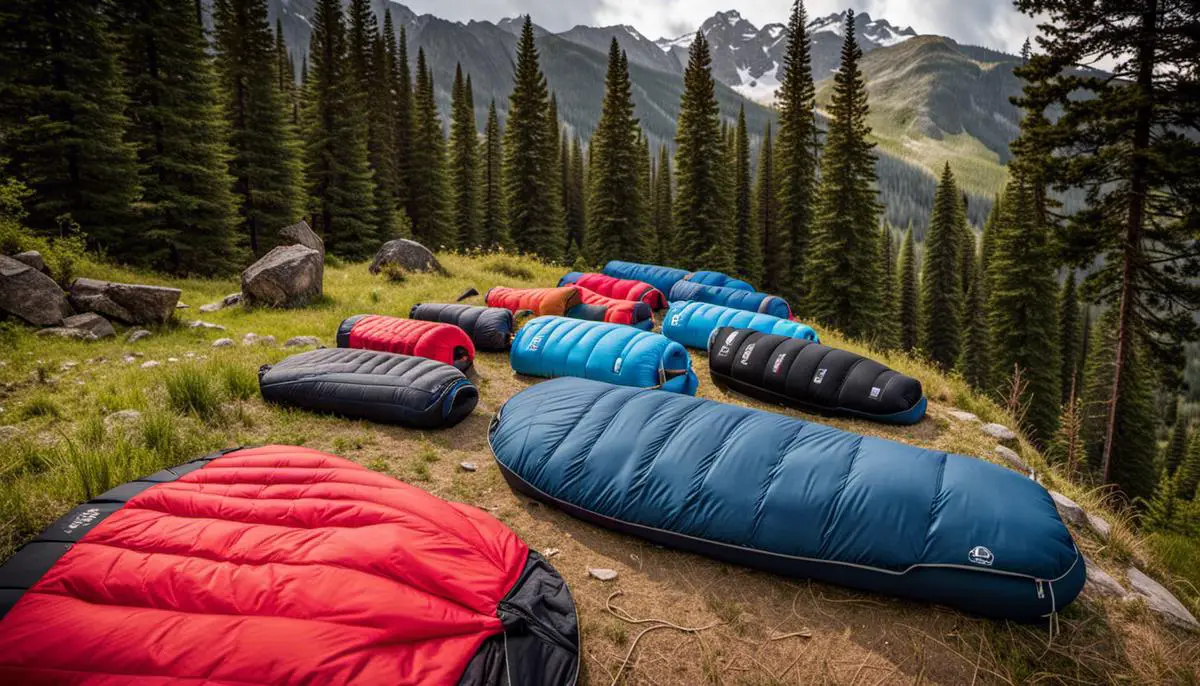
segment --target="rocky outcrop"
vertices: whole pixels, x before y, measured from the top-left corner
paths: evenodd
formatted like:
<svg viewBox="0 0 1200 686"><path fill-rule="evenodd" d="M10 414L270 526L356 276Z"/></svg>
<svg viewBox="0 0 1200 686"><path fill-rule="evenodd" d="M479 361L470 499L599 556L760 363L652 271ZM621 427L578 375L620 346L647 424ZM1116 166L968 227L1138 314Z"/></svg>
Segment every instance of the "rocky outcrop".
<svg viewBox="0 0 1200 686"><path fill-rule="evenodd" d="M1200 623L1182 603L1163 586L1135 567L1130 566L1127 570L1126 575L1133 593L1144 599L1150 609L1171 624L1194 631L1200 631Z"/></svg>
<svg viewBox="0 0 1200 686"><path fill-rule="evenodd" d="M60 324L65 316L69 316L72 312L63 291L53 279L25 263L6 256L0 256L0 311L13 315L31 324L39 326L54 326Z"/></svg>
<svg viewBox="0 0 1200 686"><path fill-rule="evenodd" d="M1085 557L1086 573L1086 583L1084 591L1092 596L1099 597L1120 598L1126 595L1126 589L1113 577L1098 566L1092 561Z"/></svg>
<svg viewBox="0 0 1200 686"><path fill-rule="evenodd" d="M64 318L62 326L66 328L82 330L87 332L98 338L114 337L116 333L111 323L103 317L91 312Z"/></svg>
<svg viewBox="0 0 1200 686"><path fill-rule="evenodd" d="M70 287L70 302L77 310L83 312L94 312L128 324L137 325L164 324L170 319L175 310L181 294L180 289L147 285L118 283L79 277Z"/></svg>
<svg viewBox="0 0 1200 686"><path fill-rule="evenodd" d="M12 255L13 259L23 263L40 272L49 275L49 271L43 257L39 251L31 250Z"/></svg>
<svg viewBox="0 0 1200 686"><path fill-rule="evenodd" d="M297 244L276 247L244 271L241 280L243 301L252 306L285 307L298 307L306 305L321 297L323 290L323 260L320 252L302 245Z"/></svg>
<svg viewBox="0 0 1200 686"><path fill-rule="evenodd" d="M446 273L431 251L419 243L408 239L396 239L387 242L378 250L369 268L370 273L377 274L389 266L395 267L407 272L436 272L440 274Z"/></svg>
<svg viewBox="0 0 1200 686"><path fill-rule="evenodd" d="M314 250L318 251L323 259L325 255L325 247L323 241L311 228L306 221L302 220L295 224L285 227L279 231L279 235L284 239L283 244L299 244Z"/></svg>

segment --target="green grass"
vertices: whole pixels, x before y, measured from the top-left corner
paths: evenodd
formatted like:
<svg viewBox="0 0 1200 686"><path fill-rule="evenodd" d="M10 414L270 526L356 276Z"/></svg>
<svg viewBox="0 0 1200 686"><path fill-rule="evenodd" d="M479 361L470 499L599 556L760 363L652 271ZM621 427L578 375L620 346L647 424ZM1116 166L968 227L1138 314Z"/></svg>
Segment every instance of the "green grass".
<svg viewBox="0 0 1200 686"><path fill-rule="evenodd" d="M165 387L170 405L175 411L184 414L193 414L201 419L210 420L218 415L223 397L222 389L219 389L207 372L192 365L188 365L167 373L165 379Z"/></svg>

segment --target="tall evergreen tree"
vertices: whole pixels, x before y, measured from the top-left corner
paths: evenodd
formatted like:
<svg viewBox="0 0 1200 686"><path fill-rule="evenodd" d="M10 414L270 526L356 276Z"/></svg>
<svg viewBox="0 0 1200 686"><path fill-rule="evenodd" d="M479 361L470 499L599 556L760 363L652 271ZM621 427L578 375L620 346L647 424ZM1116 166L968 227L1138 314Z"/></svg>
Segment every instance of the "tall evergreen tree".
<svg viewBox="0 0 1200 686"><path fill-rule="evenodd" d="M676 131L675 190L676 263L690 269L707 269L732 272L732 225L725 201L722 177L727 153L722 134L708 43L703 33L698 31L689 51L689 61L684 73L684 88Z"/></svg>
<svg viewBox="0 0 1200 686"><path fill-rule="evenodd" d="M481 146L479 160L481 176L481 191L480 240L485 249L493 250L499 247L511 247L511 240L507 228L507 217L504 207L505 185L503 181L503 150L502 137L494 99L489 105L484 137Z"/></svg>
<svg viewBox="0 0 1200 686"><path fill-rule="evenodd" d="M586 254L591 261L601 264L613 259L643 259L647 251L643 247L645 232L641 223L644 201L639 171L641 167L638 122L634 115L634 107L627 65L616 39L612 38L610 45L604 97L600 119L589 147L591 165Z"/></svg>
<svg viewBox="0 0 1200 686"><path fill-rule="evenodd" d="M465 251L479 246L481 242L479 222L479 200L476 188L479 174L477 160L479 143L475 120L472 85L469 77L464 81L460 63L456 68L456 74L452 92L452 109L450 170L453 204L453 222L457 245Z"/></svg>
<svg viewBox="0 0 1200 686"><path fill-rule="evenodd" d="M565 228L565 208L562 191L562 174L560 150L560 141L562 137L562 129L558 114L557 93L551 92L545 120L547 129L543 151L543 164L548 174L548 186L547 190L552 227ZM562 243L565 250L565 229L562 233Z"/></svg>
<svg viewBox="0 0 1200 686"><path fill-rule="evenodd" d="M650 238L645 235L645 229L650 226L654 192L653 179L655 160L650 151L649 140L639 127L637 141L638 153L637 157L640 183L639 195L641 211L638 216L638 223L644 232L639 242L640 259L647 259L652 249Z"/></svg>
<svg viewBox="0 0 1200 686"><path fill-rule="evenodd" d="M555 180L548 165L548 91L545 78L539 66L531 19L527 14L518 44L516 66L507 122L504 133L504 179L509 231L517 248L524 252L535 253L552 261L564 255L564 238L561 229L561 209L554 206L554 192Z"/></svg>
<svg viewBox="0 0 1200 686"><path fill-rule="evenodd" d="M413 100L413 134L410 152L410 163L413 174L408 178L409 212L414 237L432 248L436 246L454 247L457 237L448 225L446 201L445 144L443 126L436 104L432 70L427 65L424 49L420 48L418 52Z"/></svg>
<svg viewBox="0 0 1200 686"><path fill-rule="evenodd" d="M899 345L902 350L911 351L918 347L920 326L919 308L920 304L920 291L913 230L911 226L906 232L902 244L898 267L899 277L898 291L899 297L898 312L899 334Z"/></svg>
<svg viewBox="0 0 1200 686"><path fill-rule="evenodd" d="M897 321L899 304L897 294L892 288L898 281L898 252L892 228L885 219L879 232L879 261L882 280L881 295L882 307L881 312L886 322L893 323ZM895 326L889 325L879 329L876 338L877 344L884 349L893 349L899 346L899 333Z"/></svg>
<svg viewBox="0 0 1200 686"><path fill-rule="evenodd" d="M674 254L676 243L674 220L674 207L671 160L666 144L660 146L655 185L655 203L656 217L654 224L654 232L656 239L656 258L659 264L673 264L676 260Z"/></svg>
<svg viewBox="0 0 1200 686"><path fill-rule="evenodd" d="M90 0L66 0L52 3L22 0L6 3L0 13L0 139L0 172L25 181L33 193L25 202L27 226L44 235L58 235L60 217L77 223L87 234L90 244L111 249L115 254L141 237L136 233L134 209L139 197L136 151L126 138L129 122L125 114L127 103L122 75L117 62L118 49L108 26L115 3Z"/></svg>
<svg viewBox="0 0 1200 686"><path fill-rule="evenodd" d="M1200 431L1193 433L1185 458L1176 470L1178 493L1181 497L1194 500L1200 486Z"/></svg>
<svg viewBox="0 0 1200 686"><path fill-rule="evenodd" d="M1163 456L1162 463L1169 475L1174 475L1186 457L1190 438L1189 425L1187 420L1177 417L1171 432L1171 436Z"/></svg>
<svg viewBox="0 0 1200 686"><path fill-rule="evenodd" d="M373 29L375 23L373 15L369 24L369 58L366 76L363 82L368 116L368 158L373 174L378 235L380 242L397 237L401 232L402 212L398 206L397 189L399 178L395 145L396 125L395 118L394 97L391 86L394 80L391 70L393 66L387 47L389 41L385 34L391 32L390 13L385 12L386 32L381 34Z"/></svg>
<svg viewBox="0 0 1200 686"><path fill-rule="evenodd" d="M795 306L802 312L808 311L804 292L809 241L816 220L814 210L817 204L817 128L815 112L815 93L811 61L811 39L807 30L807 16L802 0L795 0L788 22L788 45L783 57L783 74L778 92L779 114L779 142L778 146L780 239L787 242L790 271L785 283L780 284Z"/></svg>
<svg viewBox="0 0 1200 686"><path fill-rule="evenodd" d="M1069 399L1072 387L1076 387L1080 375L1079 359L1082 331L1080 319L1080 306L1074 269L1069 269L1059 296L1059 309L1060 371L1062 382L1062 390L1061 401L1065 404Z"/></svg>
<svg viewBox="0 0 1200 686"><path fill-rule="evenodd" d="M1044 445L1054 433L1062 394L1060 372L1058 312L1056 299L1046 295L1055 292L1055 251L1048 228L1037 220L1037 213L1033 207L1033 190L1019 172L1007 190L1004 204L1006 213L1000 227L995 254L992 259L992 290L989 310L995 379L1008 379L1019 366L1027 383L1023 400L1026 406L1025 427L1035 441Z"/></svg>
<svg viewBox="0 0 1200 686"><path fill-rule="evenodd" d="M755 189L755 220L762 247L763 267L761 286L765 292L781 292L785 283L790 282L790 245L780 217L779 204L779 176L776 163L777 157L773 142L771 125L768 121L760 150L757 183Z"/></svg>
<svg viewBox="0 0 1200 686"><path fill-rule="evenodd" d="M403 208L411 223L412 217L412 206L410 188L412 184L412 178L416 172L412 164L412 151L414 131L413 100L413 81L408 57L407 34L406 27L401 24L398 39L394 46L389 40L389 46L394 52L393 84L394 98L394 111L393 115L396 127L394 138L397 178L396 193L398 205Z"/></svg>
<svg viewBox="0 0 1200 686"><path fill-rule="evenodd" d="M1195 340L1198 330L1193 315L1200 306L1200 286L1193 277L1200 268L1200 256L1195 249L1195 208L1200 205L1200 140L1186 131L1195 128L1196 38L1200 20L1193 3L1165 3L1158 0L1136 0L1115 4L1078 3L1071 0L1017 0L1020 11L1043 19L1037 50L1016 73L1027 83L1018 104L1031 114L1014 149L1032 148L1040 154L1046 185L1083 188L1088 206L1070 217L1064 231L1068 256L1078 265L1101 264L1086 278L1085 292L1115 309L1115 360L1106 407L1108 414L1100 472L1105 481L1126 469L1114 463L1127 457L1116 450L1119 427L1127 423L1120 398L1133 397L1122 390L1136 363L1134 351L1143 347L1169 369L1180 367L1181 341ZM1076 67L1106 61L1103 77ZM1045 113L1057 110L1053 122Z"/></svg>
<svg viewBox="0 0 1200 686"><path fill-rule="evenodd" d="M958 244L959 252L959 274L961 281L960 287L963 299L965 300L973 277L978 247L975 234L969 223L967 211L969 202L966 194L962 193L959 198L958 213L956 222L959 232Z"/></svg>
<svg viewBox="0 0 1200 686"><path fill-rule="evenodd" d="M568 245L572 246L577 256L584 246L587 222L587 205L590 199L586 192L587 187L584 170L584 154L581 140L577 135L572 141L569 153L566 193L567 197L566 220Z"/></svg>
<svg viewBox="0 0 1200 686"><path fill-rule="evenodd" d="M313 228L323 234L327 252L350 259L362 259L369 255L378 238L374 205L372 201L374 191L368 160L366 125L362 110L353 110L355 87L349 63L345 20L339 0L318 0L311 19L312 29L303 116L305 135L305 170Z"/></svg>
<svg viewBox="0 0 1200 686"><path fill-rule="evenodd" d="M933 211L925 242L925 255L921 285L921 303L920 348L934 362L944 369L952 369L961 351L962 309L959 240L961 236L959 225L959 194L952 171L946 163L935 195Z"/></svg>
<svg viewBox="0 0 1200 686"><path fill-rule="evenodd" d="M968 277L969 285L963 313L964 324L966 328L962 337L963 345L959 367L965 379L975 389L982 392L990 391L992 374L991 355L991 334L987 308L985 304L985 289L982 272L979 265L974 259L967 264L970 269Z"/></svg>
<svg viewBox="0 0 1200 686"><path fill-rule="evenodd" d="M871 130L867 123L868 107L864 77L858 64L863 54L856 41L854 13L847 11L840 68L835 76L830 113L830 121L817 201L814 229L805 262L807 298L804 309L811 317L858 339L874 335L882 324L882 297L876 233L879 207L876 197L874 144L868 140Z"/></svg>
<svg viewBox="0 0 1200 686"><path fill-rule="evenodd" d="M739 113L735 142L734 195L735 263L737 274L752 283L762 284L763 263L762 236L753 212L752 191L753 182L750 158L750 145L745 116L745 108L743 103Z"/></svg>
<svg viewBox="0 0 1200 686"><path fill-rule="evenodd" d="M266 0L215 0L213 7L215 62L224 102L224 114L229 126L232 155L229 166L243 231L252 253L260 255L275 244L274 235L277 230L294 222L300 215L298 186L300 169L297 146L289 119L291 108L291 79L282 36L276 35L274 50L269 49L271 41Z"/></svg>
<svg viewBox="0 0 1200 686"><path fill-rule="evenodd" d="M559 161L557 167L560 174L559 191L562 200L563 218L563 224L565 232L565 242L568 265L573 262L573 258L578 255L578 245L571 242L572 232L569 224L572 211L571 202L570 180L571 158L571 142L569 134L564 128L559 137Z"/></svg>
<svg viewBox="0 0 1200 686"><path fill-rule="evenodd" d="M120 3L117 19L124 45L122 56L129 98L128 113L132 123L127 136L136 145L140 167L139 180L144 190L140 206L143 223L136 240L125 243L119 254L170 272L209 274L237 267L237 214L229 168L228 129L223 125L217 85L203 27L197 22L193 3L186 0L138 0ZM263 50L268 53L272 44L268 35ZM269 70L265 75L269 90L271 77Z"/></svg>
<svg viewBox="0 0 1200 686"><path fill-rule="evenodd" d="M274 28L275 62L275 67L277 83L277 89L287 104L286 109L290 112L290 101L295 80L294 65L283 34L282 19L278 17ZM250 9L257 3L248 3L244 6ZM216 4L214 1L214 22L217 13Z"/></svg>

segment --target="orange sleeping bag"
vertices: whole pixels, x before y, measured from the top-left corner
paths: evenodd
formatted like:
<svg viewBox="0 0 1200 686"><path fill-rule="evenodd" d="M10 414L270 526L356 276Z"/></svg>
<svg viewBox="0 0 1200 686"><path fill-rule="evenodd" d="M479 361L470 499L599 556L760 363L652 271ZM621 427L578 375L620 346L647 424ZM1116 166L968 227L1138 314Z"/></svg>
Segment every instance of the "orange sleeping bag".
<svg viewBox="0 0 1200 686"><path fill-rule="evenodd" d="M568 310L582 303L580 290L574 287L517 289L497 286L491 289L484 295L487 306L507 309L515 313L524 310L532 311L535 316L552 315L567 316Z"/></svg>

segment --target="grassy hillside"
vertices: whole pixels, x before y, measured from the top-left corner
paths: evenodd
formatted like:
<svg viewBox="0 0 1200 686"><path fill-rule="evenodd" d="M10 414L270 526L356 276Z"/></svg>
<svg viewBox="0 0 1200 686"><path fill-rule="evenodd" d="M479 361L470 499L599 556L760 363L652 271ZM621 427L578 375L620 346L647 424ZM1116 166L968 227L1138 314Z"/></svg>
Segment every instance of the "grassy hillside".
<svg viewBox="0 0 1200 686"><path fill-rule="evenodd" d="M196 307L238 289L234 280L167 280L100 265L82 265L81 275L178 286L191 309L179 312L180 321L200 317L228 330L190 329L178 321L131 345L120 337L93 343L50 341L11 323L0 327L0 424L7 425L0 441L0 561L74 504L117 484L218 448L253 443L299 444L339 454L447 498L485 508L513 528L532 548L560 550L551 560L569 582L579 608L584 648L584 684L610 684L621 669L623 684L747 684L932 682L937 683L1097 682L1176 683L1200 681L1200 642L1164 627L1139 603L1083 598L1061 614L1061 634L1050 640L1044 627L981 620L942 608L754 571L658 547L592 526L513 494L504 482L487 448L486 431L492 415L506 398L538 380L515 376L503 354L480 354L473 375L482 395L474 415L447 432L423 432L321 416L266 405L258 398L256 369L292 352L269 346L211 348L213 339L255 333L283 340L296 335L316 335L332 346L336 325L346 316L367 311L403 316L416 301L449 301L468 286L554 284L564 269L517 257L440 255L449 277L412 276L399 285L370 276L363 264L327 265L323 303L297 311L229 309L201 316ZM951 420L951 408L973 411L985 420L1012 424L995 405L909 356L876 355L895 368L920 378L931 400L930 417L915 427L890 427L857 420L821 420L850 430L990 459L994 445L972 424ZM1082 550L1120 580L1126 563L1135 560L1200 610L1194 547L1140 541L1097 497L1062 480L1027 443L1019 451L1048 484L1114 521L1114 533L1106 544L1087 531L1073 531ZM625 622L605 608L610 601L638 618L662 618L690 628L719 623L700 632L654 631L632 645L645 627ZM709 381L705 357L694 354L703 397L764 408L763 404L721 392ZM587 567L613 567L621 576L607 584L588 577ZM823 332L824 341L860 352L871 352L833 332ZM138 410L140 418L124 423L104 419L120 410ZM463 460L480 465L474 474L457 467Z"/></svg>

